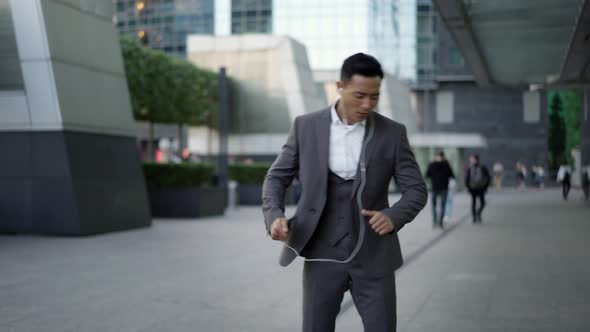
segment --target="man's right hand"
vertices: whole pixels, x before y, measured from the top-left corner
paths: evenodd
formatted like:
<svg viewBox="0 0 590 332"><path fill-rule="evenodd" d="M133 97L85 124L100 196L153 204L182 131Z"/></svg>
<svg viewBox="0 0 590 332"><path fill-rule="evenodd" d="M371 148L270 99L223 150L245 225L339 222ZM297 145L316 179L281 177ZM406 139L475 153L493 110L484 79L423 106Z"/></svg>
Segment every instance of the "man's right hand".
<svg viewBox="0 0 590 332"><path fill-rule="evenodd" d="M287 218L276 218L271 225L270 230L270 234L272 239L275 240L286 241L288 238L289 233L288 222Z"/></svg>

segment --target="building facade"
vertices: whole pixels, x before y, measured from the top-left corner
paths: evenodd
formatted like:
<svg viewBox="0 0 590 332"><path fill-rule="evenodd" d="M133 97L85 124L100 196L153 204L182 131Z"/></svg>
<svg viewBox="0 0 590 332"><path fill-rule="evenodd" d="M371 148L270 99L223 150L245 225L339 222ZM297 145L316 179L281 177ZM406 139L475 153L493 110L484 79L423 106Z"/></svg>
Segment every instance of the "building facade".
<svg viewBox="0 0 590 332"><path fill-rule="evenodd" d="M331 70L338 69L343 60L352 53L363 52L375 55L389 74L409 80L415 79L415 53L413 49L416 22L414 1L398 0L325 0L321 1L305 0L145 0L113 0L115 11L114 20L120 34L133 36L148 46L178 56L186 57L186 38L188 34L225 35L255 33L283 35L293 38L306 46L309 53L309 61L313 70Z"/></svg>
<svg viewBox="0 0 590 332"><path fill-rule="evenodd" d="M325 106L325 98L316 85L310 84L313 80L305 47L293 39L283 36L276 36L265 34L248 34L225 36L191 36L188 41L188 60L210 70L217 71L222 67L226 68L227 76L231 77L230 86L231 99L230 106L230 122L229 153L236 156L253 155L267 155L274 156L284 143L291 124L295 117L317 110ZM208 130L204 128L191 129L189 145L190 150L201 155L217 152L217 139L210 140Z"/></svg>
<svg viewBox="0 0 590 332"><path fill-rule="evenodd" d="M439 19L431 0L241 0L146 0L124 1L116 0L116 22L121 33L134 34L149 46L186 57L186 33L218 35L255 34L287 35L307 48L309 65L317 82L322 74L337 71L345 57L357 52L373 54L379 59L387 73L411 87L412 108L415 119L417 142L429 142L443 134L452 135L455 148L461 148L464 152L458 165L465 164L470 153L480 153L484 161L490 165L497 161L502 163L509 178L514 175L513 166L518 160L528 165L546 165L546 138L547 132L546 97L542 91L508 88L479 88L453 39ZM324 85L324 95L333 96L335 89L331 81ZM435 149L426 149L432 154Z"/></svg>
<svg viewBox="0 0 590 332"><path fill-rule="evenodd" d="M338 69L345 58L355 53L360 52L370 53L379 59L387 73L398 76L400 69L399 36L404 35L406 26L401 25L397 20L400 12L399 1L391 0L327 0L323 1L305 0L274 1L273 33L281 35L289 35L304 44L308 50L312 70L331 70Z"/></svg>
<svg viewBox="0 0 590 332"><path fill-rule="evenodd" d="M143 44L152 48L161 50L173 55L181 57L186 56L186 39L189 34L214 34L214 14L215 0L113 0L115 13L114 20L120 35L135 37Z"/></svg>
<svg viewBox="0 0 590 332"><path fill-rule="evenodd" d="M452 37L439 19L429 0L419 0L418 5L418 28L419 32L416 44L418 57L417 78L414 88L417 105L419 132L428 133L481 134L486 142L486 147L472 148L467 147L464 151L462 165L467 166L469 154L479 153L482 161L490 167L497 161L504 167L507 184L515 183L515 164L519 161L525 164L529 169L535 165L543 165L547 170L547 138L548 118L546 110L546 94L542 91L530 91L524 88L515 88L495 87L482 88L477 85L468 65L464 60Z"/></svg>
<svg viewBox="0 0 590 332"><path fill-rule="evenodd" d="M231 34L262 33L269 34L273 33L273 0L232 0L230 9L231 13ZM228 10L225 8L219 8L219 10Z"/></svg>
<svg viewBox="0 0 590 332"><path fill-rule="evenodd" d="M130 101L117 33L112 24L112 2L108 0L68 2L52 0L20 1L22 0L0 1L0 133L0 148L3 152L0 162L0 233L29 233L63 235L88 235L151 225L146 189L137 148Z"/></svg>

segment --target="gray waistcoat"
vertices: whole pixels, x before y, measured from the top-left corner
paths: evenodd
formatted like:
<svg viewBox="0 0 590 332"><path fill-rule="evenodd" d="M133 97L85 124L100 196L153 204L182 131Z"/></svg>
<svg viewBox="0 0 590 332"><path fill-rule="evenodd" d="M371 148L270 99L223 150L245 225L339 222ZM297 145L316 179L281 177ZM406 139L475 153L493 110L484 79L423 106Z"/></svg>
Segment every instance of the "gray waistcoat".
<svg viewBox="0 0 590 332"><path fill-rule="evenodd" d="M330 259L343 260L347 259L354 248L356 244L358 236L358 209L355 205L355 201L352 196L353 184L353 180L345 180L329 170L327 193L327 200L321 217L314 233L309 241L300 254L307 258L326 258Z"/></svg>

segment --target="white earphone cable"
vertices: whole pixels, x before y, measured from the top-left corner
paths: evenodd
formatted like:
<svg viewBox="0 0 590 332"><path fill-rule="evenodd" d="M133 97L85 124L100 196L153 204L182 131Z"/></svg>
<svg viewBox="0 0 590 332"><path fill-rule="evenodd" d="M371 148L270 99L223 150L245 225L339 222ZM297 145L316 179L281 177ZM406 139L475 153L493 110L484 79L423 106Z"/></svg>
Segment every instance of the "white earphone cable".
<svg viewBox="0 0 590 332"><path fill-rule="evenodd" d="M339 260L324 258L305 258L305 261L312 262L330 262L343 264L351 262L360 250L364 241L365 233L365 225L364 218L362 214L363 207L362 204L362 193L366 184L366 148L374 133L373 113L370 113L367 124L369 131L362 144L361 153L359 163L361 175L360 185L357 192L356 199L359 210L359 236L355 247L349 256L346 260ZM294 248L285 243L284 246L293 251L297 256L301 256L299 252Z"/></svg>

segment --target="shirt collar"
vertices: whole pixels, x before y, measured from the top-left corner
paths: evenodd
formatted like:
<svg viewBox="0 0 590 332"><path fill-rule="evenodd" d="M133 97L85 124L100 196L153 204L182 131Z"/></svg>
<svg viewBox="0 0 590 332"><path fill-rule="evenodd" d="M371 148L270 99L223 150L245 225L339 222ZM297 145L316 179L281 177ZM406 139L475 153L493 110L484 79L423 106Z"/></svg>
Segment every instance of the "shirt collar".
<svg viewBox="0 0 590 332"><path fill-rule="evenodd" d="M339 101L338 99L336 102L331 105L331 122L332 124L336 124L340 123L344 125L345 124L340 118L336 110L336 106ZM355 125L359 124L364 127L366 124L366 120L362 120L364 121L358 122L351 126L357 126Z"/></svg>

